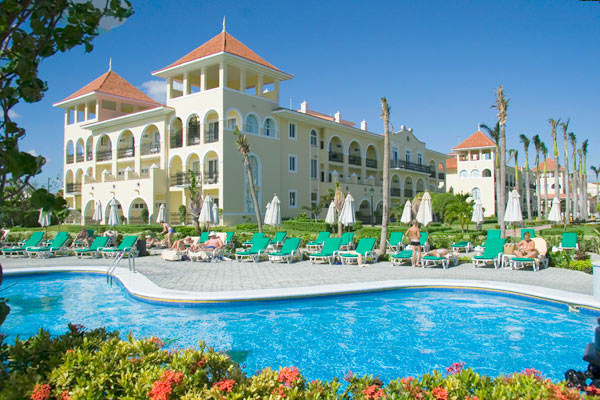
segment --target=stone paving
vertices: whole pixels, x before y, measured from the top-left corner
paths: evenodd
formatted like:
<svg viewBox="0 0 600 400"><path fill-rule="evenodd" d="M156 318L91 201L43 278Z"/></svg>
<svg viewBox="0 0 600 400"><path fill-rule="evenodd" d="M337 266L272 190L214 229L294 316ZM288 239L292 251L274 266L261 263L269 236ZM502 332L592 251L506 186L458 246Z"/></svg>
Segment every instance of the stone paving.
<svg viewBox="0 0 600 400"><path fill-rule="evenodd" d="M593 287L591 275L581 272L555 268L549 268L536 272L529 270L516 270L485 268L476 268L471 264L464 264L444 270L440 268L414 268L410 266L393 266L388 262L381 262L364 267L321 264L313 265L307 261L290 264L272 264L266 261L255 264L248 262L224 261L216 263L191 262L187 261L171 262L163 261L158 255L136 258L137 271L143 274L160 287L171 289L204 292L293 287L392 280L429 279L456 279L496 281L517 283L544 287L591 295ZM42 266L75 266L108 265L110 261L102 259L78 259L74 257L59 257L50 259L0 258L0 263L5 268L12 268ZM126 259L120 265L127 266Z"/></svg>

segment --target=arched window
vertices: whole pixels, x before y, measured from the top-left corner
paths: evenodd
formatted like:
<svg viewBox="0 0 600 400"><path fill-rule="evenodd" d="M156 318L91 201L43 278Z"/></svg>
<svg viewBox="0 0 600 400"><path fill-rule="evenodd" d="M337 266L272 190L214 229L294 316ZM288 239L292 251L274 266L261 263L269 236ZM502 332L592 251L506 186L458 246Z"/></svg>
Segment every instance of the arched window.
<svg viewBox="0 0 600 400"><path fill-rule="evenodd" d="M269 118L268 117L265 121L264 126L264 135L266 136L275 137L275 124L273 120Z"/></svg>
<svg viewBox="0 0 600 400"><path fill-rule="evenodd" d="M256 117L252 114L251 114L247 116L246 121L246 132L250 133L254 133L257 134L258 132L258 121Z"/></svg>
<svg viewBox="0 0 600 400"><path fill-rule="evenodd" d="M311 146L316 147L318 146L318 142L317 133L314 129L310 131L310 140Z"/></svg>
<svg viewBox="0 0 600 400"><path fill-rule="evenodd" d="M489 169L484 169L482 175L484 177L491 177L491 170Z"/></svg>
<svg viewBox="0 0 600 400"><path fill-rule="evenodd" d="M471 193L471 197L475 200L481 199L481 190L477 187L476 187L472 189Z"/></svg>
<svg viewBox="0 0 600 400"><path fill-rule="evenodd" d="M462 178L467 178L468 176L468 171L466 170L461 170L459 174L459 177Z"/></svg>
<svg viewBox="0 0 600 400"><path fill-rule="evenodd" d="M195 145L200 143L200 137L199 122L197 116L192 116L189 121L188 124L188 135L187 144L190 145Z"/></svg>
<svg viewBox="0 0 600 400"><path fill-rule="evenodd" d="M470 177L473 178L479 178L481 175L480 171L477 169L473 169L470 174Z"/></svg>

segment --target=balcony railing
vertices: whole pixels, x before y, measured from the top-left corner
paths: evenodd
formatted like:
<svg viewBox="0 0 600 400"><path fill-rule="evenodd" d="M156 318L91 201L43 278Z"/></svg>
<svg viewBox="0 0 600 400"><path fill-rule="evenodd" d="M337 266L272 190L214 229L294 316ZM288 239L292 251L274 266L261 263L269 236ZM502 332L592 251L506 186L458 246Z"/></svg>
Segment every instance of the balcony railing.
<svg viewBox="0 0 600 400"><path fill-rule="evenodd" d="M178 172L178 173L171 174L170 179L170 186L178 186L189 185L191 182L191 174L189 173ZM197 179L200 176L196 175L195 175Z"/></svg>
<svg viewBox="0 0 600 400"><path fill-rule="evenodd" d="M372 159L368 158L366 160L366 167L371 168L377 168L377 164L378 164L376 159Z"/></svg>
<svg viewBox="0 0 600 400"><path fill-rule="evenodd" d="M430 173L431 168L428 166L423 165L406 161L404 160L391 160L390 165L391 168L410 170L419 172Z"/></svg>
<svg viewBox="0 0 600 400"><path fill-rule="evenodd" d="M84 156L82 152L81 154L77 154L76 157L76 162L83 162L84 160Z"/></svg>
<svg viewBox="0 0 600 400"><path fill-rule="evenodd" d="M188 137L187 144L188 146L192 145L196 145L200 144L200 136L197 134L189 136Z"/></svg>
<svg viewBox="0 0 600 400"><path fill-rule="evenodd" d="M183 143L183 139L182 135L176 135L171 137L169 142L170 146L170 148L178 148L182 147Z"/></svg>
<svg viewBox="0 0 600 400"><path fill-rule="evenodd" d="M438 179L443 180L445 179L445 174L443 173L438 173Z"/></svg>
<svg viewBox="0 0 600 400"><path fill-rule="evenodd" d="M87 152L86 157L86 161L92 161L93 159L93 153L91 152Z"/></svg>
<svg viewBox="0 0 600 400"><path fill-rule="evenodd" d="M210 130L205 132L205 143L210 143L217 142L219 139L218 131L215 130L211 131Z"/></svg>
<svg viewBox="0 0 600 400"><path fill-rule="evenodd" d="M434 179L436 178L436 174L435 170L431 169L430 170L430 178L434 178Z"/></svg>
<svg viewBox="0 0 600 400"><path fill-rule="evenodd" d="M343 163L343 153L333 152L330 151L329 154L329 161L340 162L338 163Z"/></svg>
<svg viewBox="0 0 600 400"><path fill-rule="evenodd" d="M399 188L391 188L390 191L390 195L394 197L400 197L401 195L401 189Z"/></svg>
<svg viewBox="0 0 600 400"><path fill-rule="evenodd" d="M67 183L66 186L66 193L80 193L81 191L81 183Z"/></svg>
<svg viewBox="0 0 600 400"><path fill-rule="evenodd" d="M411 189L405 189L404 192L404 197L407 198L411 198L413 195L413 193Z"/></svg>
<svg viewBox="0 0 600 400"><path fill-rule="evenodd" d="M74 162L74 155L72 154L68 155L66 155L66 163L68 163L69 164Z"/></svg>
<svg viewBox="0 0 600 400"><path fill-rule="evenodd" d="M216 171L209 171L204 174L204 184L214 184L218 183L218 172Z"/></svg>
<svg viewBox="0 0 600 400"><path fill-rule="evenodd" d="M141 155L147 155L156 154L160 153L160 143L145 143L147 144L142 144L140 149Z"/></svg>
<svg viewBox="0 0 600 400"><path fill-rule="evenodd" d="M362 163L362 160L360 156L353 156L349 155L348 158L348 163L354 165L358 165L359 167Z"/></svg>
<svg viewBox="0 0 600 400"><path fill-rule="evenodd" d="M135 148L133 147L126 147L124 148L119 148L117 151L117 157L118 159L134 157L135 155Z"/></svg>
<svg viewBox="0 0 600 400"><path fill-rule="evenodd" d="M98 162L103 161L108 161L112 159L112 151L110 150L106 150L104 151L100 151L96 152L96 159Z"/></svg>

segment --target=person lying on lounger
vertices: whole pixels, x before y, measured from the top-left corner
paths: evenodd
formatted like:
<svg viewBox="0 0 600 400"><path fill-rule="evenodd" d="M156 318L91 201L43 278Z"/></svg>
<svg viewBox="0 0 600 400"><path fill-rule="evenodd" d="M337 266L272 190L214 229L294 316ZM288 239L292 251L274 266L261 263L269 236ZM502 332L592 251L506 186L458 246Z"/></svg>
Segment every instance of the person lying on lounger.
<svg viewBox="0 0 600 400"><path fill-rule="evenodd" d="M193 245L193 238L190 237L186 237L186 238L175 241L171 247L170 246L170 250L185 251L185 250Z"/></svg>
<svg viewBox="0 0 600 400"><path fill-rule="evenodd" d="M529 232L525 232L524 235L524 240L523 240L517 244L517 248L514 253L517 257L524 258L536 258L539 254L538 250L535 248L535 244L531 238L531 234Z"/></svg>
<svg viewBox="0 0 600 400"><path fill-rule="evenodd" d="M222 248L224 244L220 237L216 234L217 233L213 231L209 233L209 239L205 242L191 247L190 251L194 252L207 251L211 251Z"/></svg>
<svg viewBox="0 0 600 400"><path fill-rule="evenodd" d="M167 247L168 243L168 239L164 239L162 240L157 238L153 238L149 235L147 235L146 238L146 247L149 248L154 247L163 248Z"/></svg>
<svg viewBox="0 0 600 400"><path fill-rule="evenodd" d="M438 249L432 250L424 254L427 256L441 257L445 257L451 253L451 252L449 249L442 248Z"/></svg>

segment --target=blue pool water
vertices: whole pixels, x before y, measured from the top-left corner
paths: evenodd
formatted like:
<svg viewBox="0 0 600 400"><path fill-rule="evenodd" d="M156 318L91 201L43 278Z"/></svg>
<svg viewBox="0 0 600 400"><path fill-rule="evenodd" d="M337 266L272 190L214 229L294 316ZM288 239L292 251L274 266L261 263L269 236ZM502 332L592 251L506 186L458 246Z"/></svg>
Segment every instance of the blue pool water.
<svg viewBox="0 0 600 400"><path fill-rule="evenodd" d="M400 376L420 375L435 369L443 370L454 362L464 362L478 372L495 376L534 367L550 378L561 380L565 371L570 368L585 369L581 357L586 343L592 340L596 317L588 312L575 313L567 311L566 306L511 296L463 290L411 289L342 296L282 301L239 303L186 308L148 304L132 298L119 284L107 285L105 276L78 274L48 274L5 278L0 296L9 298L11 312L1 329L12 341L17 335L23 338L34 335L41 326L55 334L66 332L68 322L81 323L88 328L104 326L125 334L130 331L137 337L158 336L172 347L196 346L199 339L218 349L230 351L233 359L241 362L248 373L267 367L298 366L309 379L341 377L348 369L358 374L371 373L387 380Z"/></svg>

